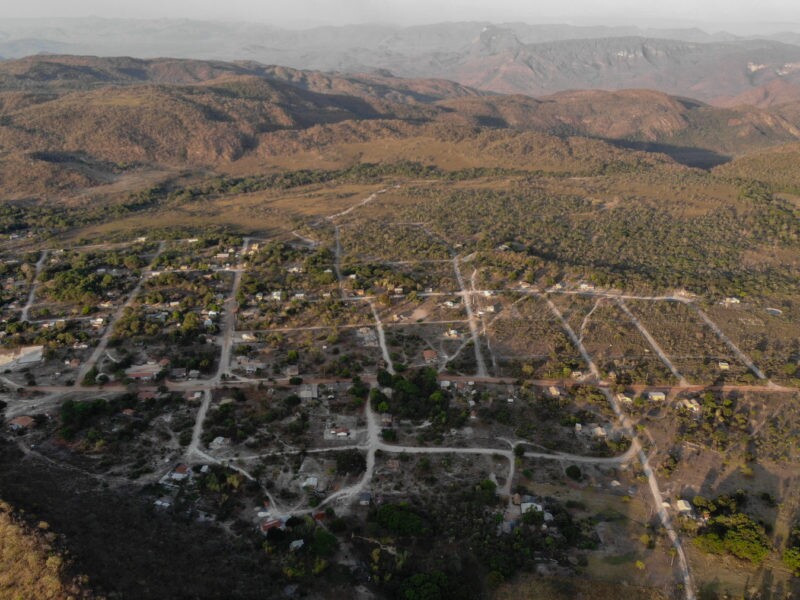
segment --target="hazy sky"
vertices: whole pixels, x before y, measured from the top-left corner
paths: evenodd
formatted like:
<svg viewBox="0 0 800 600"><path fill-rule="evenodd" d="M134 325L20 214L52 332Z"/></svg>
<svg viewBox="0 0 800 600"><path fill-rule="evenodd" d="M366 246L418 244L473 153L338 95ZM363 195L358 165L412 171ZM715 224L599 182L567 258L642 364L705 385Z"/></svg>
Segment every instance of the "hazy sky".
<svg viewBox="0 0 800 600"><path fill-rule="evenodd" d="M800 22L800 2L794 0L460 0L4 0L0 4L0 18L25 17L83 17L88 16L154 18L164 17L217 20L256 21L286 26L380 22L406 25L450 21L485 20L496 22L518 20L532 23L553 22L660 25L668 26L693 23L726 24L769 23L780 29L780 25Z"/></svg>

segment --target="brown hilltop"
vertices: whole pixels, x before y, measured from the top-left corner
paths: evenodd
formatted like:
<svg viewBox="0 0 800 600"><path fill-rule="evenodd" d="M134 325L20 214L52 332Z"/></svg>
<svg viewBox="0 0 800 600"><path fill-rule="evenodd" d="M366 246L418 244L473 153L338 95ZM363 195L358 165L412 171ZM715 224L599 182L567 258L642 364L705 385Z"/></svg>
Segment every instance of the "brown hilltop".
<svg viewBox="0 0 800 600"><path fill-rule="evenodd" d="M724 96L713 99L713 104L724 107L754 106L760 108L771 108L787 103L800 101L800 83L777 78L764 84L734 96Z"/></svg>
<svg viewBox="0 0 800 600"><path fill-rule="evenodd" d="M234 160L256 144L259 134L280 129L303 128L322 123L379 118L425 118L421 111L377 100L371 102L350 96L325 95L250 76L228 76L197 85L173 86L147 84L104 87L88 91L70 92L44 102L26 106L20 100L17 92L7 98L0 94L3 120L0 129L0 144L5 148L21 151L41 151L84 152L98 159L121 163L146 161L153 162L203 164Z"/></svg>
<svg viewBox="0 0 800 600"><path fill-rule="evenodd" d="M293 168L293 156L303 154L303 166L315 167L310 153L316 152L322 164L409 159L436 164L586 171L615 161L633 165L666 162L665 154L688 165L711 166L751 151L800 140L800 104L783 104L766 110L753 107L720 108L650 90L570 91L541 97L488 95L443 80L403 80L384 73L346 76L246 63L162 59L150 60L86 57L37 57L0 63L0 180L6 193L21 194L74 189L113 181L117 171L139 165L155 167L218 167L246 160ZM633 149L659 153L647 161Z"/></svg>
<svg viewBox="0 0 800 600"><path fill-rule="evenodd" d="M699 104L672 97L662 93L646 90L631 90L612 92L587 90L561 93L536 99L520 95L480 98L472 98L442 101L438 104L452 109L457 118L470 119L478 123L493 124L521 129L534 129L559 133L572 133L612 139L625 138L633 136L653 140L688 127L687 113Z"/></svg>
<svg viewBox="0 0 800 600"><path fill-rule="evenodd" d="M750 150L799 139L800 131L795 125L799 120L785 109L770 111L747 106L726 109L713 107L694 100L676 97L652 90L624 90L618 91L582 90L560 93L538 98L523 96L497 96L446 100L437 103L450 111L449 120L500 127L530 129L564 135L577 135L624 142L648 143L705 149L727 155L737 155Z"/></svg>
<svg viewBox="0 0 800 600"><path fill-rule="evenodd" d="M17 60L0 62L0 91L46 90L50 91L88 89L110 85L135 85L145 83L176 85L200 84L227 77L250 76L290 84L295 87L318 93L344 95L397 102L428 102L445 98L478 95L484 93L444 79L400 79L381 71L370 74L346 74L303 70L246 61L230 62L164 58L146 60L126 57L105 58L90 56L49 55L28 57Z"/></svg>

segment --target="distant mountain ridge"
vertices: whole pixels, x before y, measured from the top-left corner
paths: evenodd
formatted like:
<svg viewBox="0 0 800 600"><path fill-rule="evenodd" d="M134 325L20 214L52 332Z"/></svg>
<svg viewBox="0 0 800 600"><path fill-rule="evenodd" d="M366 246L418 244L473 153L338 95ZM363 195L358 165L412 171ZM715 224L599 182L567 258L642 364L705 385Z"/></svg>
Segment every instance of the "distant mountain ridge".
<svg viewBox="0 0 800 600"><path fill-rule="evenodd" d="M0 55L14 58L41 52L153 58L167 56L205 60L250 61L325 72L356 73L387 71L404 77L446 79L484 91L544 95L574 89L615 89L647 88L723 106L751 102L761 106L800 99L800 42L800 33L786 32L760 38L746 38L722 32L710 34L698 29L650 29L634 27L581 27L566 25L493 24L484 22L448 23L411 27L372 25L286 30L255 23L215 23L186 20L161 21L92 19L12 20L0 23Z"/></svg>

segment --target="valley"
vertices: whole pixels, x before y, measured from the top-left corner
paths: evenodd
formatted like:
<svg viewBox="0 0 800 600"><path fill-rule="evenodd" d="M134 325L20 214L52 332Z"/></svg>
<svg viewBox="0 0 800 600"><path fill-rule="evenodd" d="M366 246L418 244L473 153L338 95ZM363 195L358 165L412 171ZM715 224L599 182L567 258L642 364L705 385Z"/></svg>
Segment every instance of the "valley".
<svg viewBox="0 0 800 600"><path fill-rule="evenodd" d="M558 598L574 597L585 578L603 593L648 598L780 597L797 589L797 404L800 393L799 208L793 172L798 133L793 105L725 108L651 91L566 92L544 97L501 96L450 82L306 72L239 62L35 57L0 63L2 330L0 496L27 518L46 521L69 555L65 577L82 577L99 597L276 597L501 598L534 590ZM203 564L196 578L174 578Z"/></svg>

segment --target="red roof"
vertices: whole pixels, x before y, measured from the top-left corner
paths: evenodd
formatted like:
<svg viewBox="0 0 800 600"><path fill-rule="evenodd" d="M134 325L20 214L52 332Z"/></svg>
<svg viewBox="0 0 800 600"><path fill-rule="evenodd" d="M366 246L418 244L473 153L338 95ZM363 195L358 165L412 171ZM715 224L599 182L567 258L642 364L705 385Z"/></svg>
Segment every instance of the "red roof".
<svg viewBox="0 0 800 600"><path fill-rule="evenodd" d="M260 526L262 533L265 533L274 528L278 528L282 526L282 522L280 520L275 519L263 522L262 522Z"/></svg>
<svg viewBox="0 0 800 600"><path fill-rule="evenodd" d="M9 426L14 427L28 428L32 427L35 422L32 416L19 416L9 421Z"/></svg>

